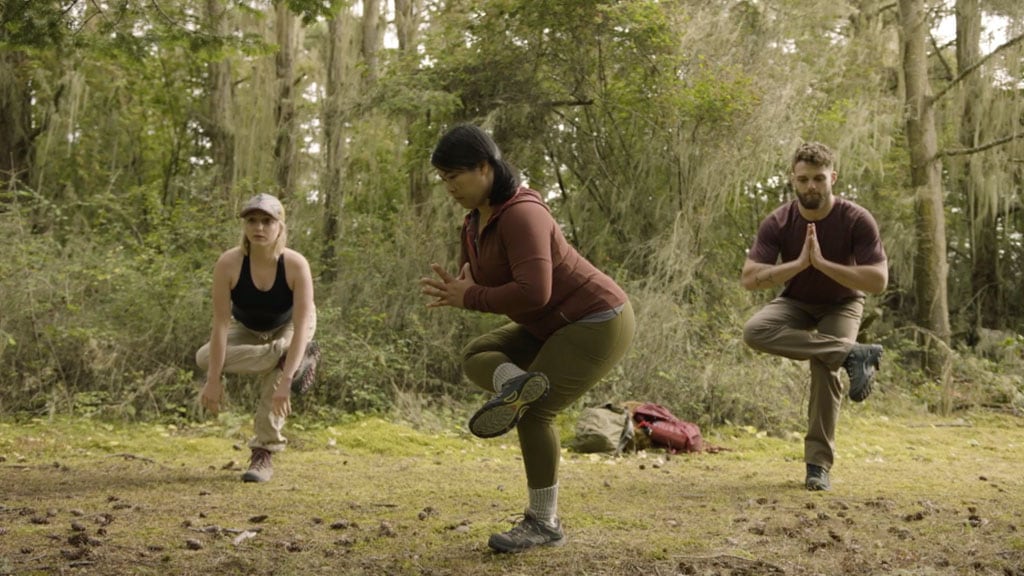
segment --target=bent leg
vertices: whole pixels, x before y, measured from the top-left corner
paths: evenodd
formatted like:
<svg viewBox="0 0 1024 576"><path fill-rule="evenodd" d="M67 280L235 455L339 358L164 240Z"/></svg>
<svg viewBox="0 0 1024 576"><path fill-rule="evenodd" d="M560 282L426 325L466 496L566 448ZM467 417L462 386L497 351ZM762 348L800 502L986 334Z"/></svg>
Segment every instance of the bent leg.
<svg viewBox="0 0 1024 576"><path fill-rule="evenodd" d="M504 363L511 363L525 370L533 361L544 343L531 335L524 327L515 323L510 323L476 338L465 346L462 352L462 364L464 372L469 380L479 387L490 392L494 392L493 375L498 366Z"/></svg>
<svg viewBox="0 0 1024 576"><path fill-rule="evenodd" d="M531 405L517 425L518 432L529 489L543 489L556 484L560 454L559 436L554 421L557 414L573 403L600 381L626 354L632 342L635 329L635 320L632 307L628 302L620 314L608 321L597 323L574 323L559 330L548 339L528 369L545 374L550 382L550 391L546 398Z"/></svg>
<svg viewBox="0 0 1024 576"><path fill-rule="evenodd" d="M743 337L746 344L756 350L797 360L817 359L833 369L840 366L854 344L854 340L844 340L833 333L821 330L817 313L821 306L806 305L791 299L779 297L775 299L752 316L744 326Z"/></svg>
<svg viewBox="0 0 1024 576"><path fill-rule="evenodd" d="M260 374L274 369L290 343L293 328L290 323L272 332L262 333L250 330L233 318L228 330L225 354L225 362L222 369L223 373L246 374ZM196 363L204 372L209 366L209 350L210 344L206 343L196 352Z"/></svg>
<svg viewBox="0 0 1024 576"><path fill-rule="evenodd" d="M835 445L835 436L843 394L843 386L840 377L841 367L830 367L816 359L810 359L811 374L810 395L808 407L808 431L805 437L805 462L819 466L829 471L834 461ZM855 342L859 329L863 308L863 300L854 300L833 307L822 317L818 325L819 332L843 341Z"/></svg>
<svg viewBox="0 0 1024 576"><path fill-rule="evenodd" d="M284 450L288 439L281 434L287 417L278 416L273 413L273 397L281 372L275 361L274 367L259 376L260 398L254 418L254 436L249 443L249 448L262 448L272 452L278 452ZM284 351L290 345L294 329L294 325L290 323L276 330L272 335L273 341L284 341ZM314 311L309 327L309 339L313 338L316 328L316 315Z"/></svg>

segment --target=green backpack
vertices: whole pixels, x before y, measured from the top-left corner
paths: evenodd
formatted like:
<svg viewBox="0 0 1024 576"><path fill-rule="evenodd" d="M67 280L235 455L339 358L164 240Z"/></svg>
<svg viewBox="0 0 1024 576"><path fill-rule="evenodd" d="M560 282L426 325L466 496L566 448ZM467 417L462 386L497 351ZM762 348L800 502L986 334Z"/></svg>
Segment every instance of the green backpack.
<svg viewBox="0 0 1024 576"><path fill-rule="evenodd" d="M609 403L604 405L585 408L581 411L575 427L575 437L570 446L573 451L583 453L596 453L605 452L619 454L634 448L634 430L632 417L628 409Z"/></svg>

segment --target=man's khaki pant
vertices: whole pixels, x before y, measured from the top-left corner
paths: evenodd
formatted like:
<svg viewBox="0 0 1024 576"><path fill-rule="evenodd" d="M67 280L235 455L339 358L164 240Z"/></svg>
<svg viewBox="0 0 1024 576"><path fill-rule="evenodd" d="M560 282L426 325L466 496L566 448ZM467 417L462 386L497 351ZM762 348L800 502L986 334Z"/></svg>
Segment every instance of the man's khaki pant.
<svg viewBox="0 0 1024 576"><path fill-rule="evenodd" d="M280 372L278 365L281 358L290 346L295 326L290 322L270 332L258 332L251 330L232 318L227 337L227 347L225 353L224 373L257 375L260 388L260 399L254 418L254 437L248 442L249 448L262 448L272 452L283 451L288 441L281 433L285 423L285 418L272 413L272 398ZM205 372L209 368L209 342L198 350L196 354L197 365ZM316 315L314 311L309 330L311 340L316 330Z"/></svg>
<svg viewBox="0 0 1024 576"><path fill-rule="evenodd" d="M805 462L830 469L834 460L835 432L843 396L843 387L839 373L843 363L856 341L864 305L863 297L829 305L807 304L790 298L778 297L752 316L744 326L743 339L752 349L796 360L809 360L811 379L808 412L808 429L805 439Z"/></svg>

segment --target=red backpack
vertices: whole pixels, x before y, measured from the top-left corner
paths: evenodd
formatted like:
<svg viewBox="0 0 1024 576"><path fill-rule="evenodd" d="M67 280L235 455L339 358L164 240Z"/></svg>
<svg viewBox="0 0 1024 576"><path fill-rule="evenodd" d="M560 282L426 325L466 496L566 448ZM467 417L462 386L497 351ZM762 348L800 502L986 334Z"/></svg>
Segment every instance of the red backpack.
<svg viewBox="0 0 1024 576"><path fill-rule="evenodd" d="M653 403L646 403L636 406L633 410L633 418L636 428L648 435L653 445L668 449L671 453L686 452L700 452L703 448L703 441L699 427L695 424L681 420L671 413L666 407Z"/></svg>

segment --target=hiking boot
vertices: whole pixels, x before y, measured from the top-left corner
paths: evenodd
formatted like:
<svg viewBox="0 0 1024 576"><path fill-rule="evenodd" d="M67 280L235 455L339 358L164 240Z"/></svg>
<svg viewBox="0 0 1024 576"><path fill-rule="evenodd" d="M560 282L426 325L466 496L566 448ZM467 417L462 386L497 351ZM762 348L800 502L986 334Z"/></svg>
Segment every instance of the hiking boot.
<svg viewBox="0 0 1024 576"><path fill-rule="evenodd" d="M528 511L522 520L507 532L491 535L488 541L488 546L497 552L520 552L533 547L546 546L562 546L566 540L560 525L560 521L556 518L552 524L540 521Z"/></svg>
<svg viewBox="0 0 1024 576"><path fill-rule="evenodd" d="M291 386L292 393L298 395L302 395L307 393L313 385L315 378L318 364L320 357L320 350L318 344L314 341L308 341L304 356L292 379ZM283 369L287 355L286 353L279 358L278 369Z"/></svg>
<svg viewBox="0 0 1024 576"><path fill-rule="evenodd" d="M808 463L806 466L806 473L805 486L808 491L826 491L830 490L829 472L823 467Z"/></svg>
<svg viewBox="0 0 1024 576"><path fill-rule="evenodd" d="M273 469L271 459L271 452L265 449L259 448L253 448L249 468L241 477L244 482L265 482L270 480L273 473Z"/></svg>
<svg viewBox="0 0 1024 576"><path fill-rule="evenodd" d="M843 366L847 372L850 382L849 396L852 401L859 402L863 401L871 394L873 381L875 373L880 367L880 361L883 350L882 346L875 344L855 344L844 361Z"/></svg>
<svg viewBox="0 0 1024 576"><path fill-rule="evenodd" d="M475 435L481 438L489 438L502 435L512 429L531 404L546 397L549 389L549 382L544 374L537 372L530 372L522 374L507 381L499 392L473 415L469 422L469 429Z"/></svg>

